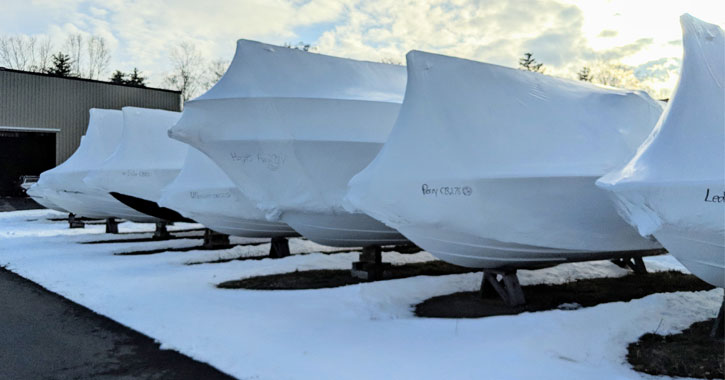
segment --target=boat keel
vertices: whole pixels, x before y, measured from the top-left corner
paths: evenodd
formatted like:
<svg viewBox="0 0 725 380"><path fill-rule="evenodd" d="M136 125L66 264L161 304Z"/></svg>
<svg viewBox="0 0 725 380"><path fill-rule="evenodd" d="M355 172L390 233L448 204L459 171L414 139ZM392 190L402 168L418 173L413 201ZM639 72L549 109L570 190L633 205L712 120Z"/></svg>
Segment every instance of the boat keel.
<svg viewBox="0 0 725 380"><path fill-rule="evenodd" d="M69 228L73 229L74 228L83 228L85 227L85 223L79 218L77 218L75 214L71 213L70 213L68 217Z"/></svg>
<svg viewBox="0 0 725 380"><path fill-rule="evenodd" d="M526 303L523 291L520 284L515 270L506 271L490 269L485 269L483 272L480 294L482 298L490 297L494 291L504 302L508 306L512 307L521 306Z"/></svg>
<svg viewBox="0 0 725 380"><path fill-rule="evenodd" d="M371 245L369 246L365 246L359 256L359 261L352 263L351 274L354 277L369 281L383 280L385 270L389 268L392 264L382 262L382 249L380 245Z"/></svg>
<svg viewBox="0 0 725 380"><path fill-rule="evenodd" d="M715 320L711 331L710 336L714 339L725 339L725 295L718 314Z"/></svg>
<svg viewBox="0 0 725 380"><path fill-rule="evenodd" d="M160 240L170 239L171 235L167 229L167 222L156 222L156 227L154 232L153 239Z"/></svg>
<svg viewBox="0 0 725 380"><path fill-rule="evenodd" d="M205 229L203 247L209 249L213 249L222 247L226 247L230 245L229 235L217 232L210 229Z"/></svg>
<svg viewBox="0 0 725 380"><path fill-rule="evenodd" d="M271 239L271 243L270 247L269 256L271 258L282 258L290 256L289 244L287 239L283 237L276 237Z"/></svg>
<svg viewBox="0 0 725 380"><path fill-rule="evenodd" d="M105 228L106 226L105 231L106 233L117 234L119 233L118 226L118 222L115 218L111 217L106 219Z"/></svg>
<svg viewBox="0 0 725 380"><path fill-rule="evenodd" d="M646 274L648 273L645 265L641 256L632 257L620 258L611 260L611 262L618 266L622 268L628 268L632 270L636 274Z"/></svg>

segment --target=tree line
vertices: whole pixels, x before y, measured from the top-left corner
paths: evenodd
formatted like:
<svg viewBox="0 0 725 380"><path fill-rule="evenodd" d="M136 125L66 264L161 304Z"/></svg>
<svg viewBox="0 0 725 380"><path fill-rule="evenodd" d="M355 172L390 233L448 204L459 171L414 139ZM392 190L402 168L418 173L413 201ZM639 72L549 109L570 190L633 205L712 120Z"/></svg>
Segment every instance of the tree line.
<svg viewBox="0 0 725 380"><path fill-rule="evenodd" d="M49 37L40 38L26 35L10 36L0 36L0 65L13 69L43 73L63 77L75 77L91 79L102 79L109 67L111 56L106 40L99 36L85 36L81 34L70 34L58 51ZM230 62L222 59L206 60L193 43L179 42L170 49L168 57L171 67L161 82L164 86L181 92L183 100L187 101L213 86L224 74ZM576 77L582 81L617 87L651 90L634 76L632 68L618 63L604 62L596 62L592 65L584 66L576 73ZM115 70L108 79L110 82L129 86L146 87L146 78L140 70L134 67L130 72ZM518 62L519 68L523 70L545 73L546 69L544 63L537 61L531 52L525 52ZM286 43L284 47L306 51L315 51L317 47L308 43L300 42L296 44ZM401 64L397 60L385 58L382 63Z"/></svg>
<svg viewBox="0 0 725 380"><path fill-rule="evenodd" d="M109 67L111 56L106 40L99 36L87 36L79 33L69 35L60 47L55 46L49 37L40 38L26 35L0 36L0 65L13 69L47 74L60 77L72 77L101 80ZM145 87L145 79L135 67L132 73L127 74L117 70L108 78L110 82L134 86Z"/></svg>
<svg viewBox="0 0 725 380"><path fill-rule="evenodd" d="M599 61L582 67L576 74L576 78L581 81L599 84L613 87L644 90L655 97L654 90L639 80L634 74L633 68L617 62L609 62ZM526 52L519 60L519 68L523 70L532 71L542 73L546 71L543 63L539 62L534 58L532 53Z"/></svg>

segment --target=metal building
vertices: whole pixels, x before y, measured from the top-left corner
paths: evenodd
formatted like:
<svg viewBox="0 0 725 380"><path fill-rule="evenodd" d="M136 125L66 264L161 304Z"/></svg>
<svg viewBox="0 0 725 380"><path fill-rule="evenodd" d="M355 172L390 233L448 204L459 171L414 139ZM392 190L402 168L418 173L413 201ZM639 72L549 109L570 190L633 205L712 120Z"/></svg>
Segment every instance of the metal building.
<svg viewBox="0 0 725 380"><path fill-rule="evenodd" d="M180 111L182 104L181 92L147 87L141 88L88 79L57 77L51 75L0 68L0 196L15 191L15 183L20 175L37 175L42 171L61 163L75 151L87 127L90 108L120 109L125 106L132 106Z"/></svg>

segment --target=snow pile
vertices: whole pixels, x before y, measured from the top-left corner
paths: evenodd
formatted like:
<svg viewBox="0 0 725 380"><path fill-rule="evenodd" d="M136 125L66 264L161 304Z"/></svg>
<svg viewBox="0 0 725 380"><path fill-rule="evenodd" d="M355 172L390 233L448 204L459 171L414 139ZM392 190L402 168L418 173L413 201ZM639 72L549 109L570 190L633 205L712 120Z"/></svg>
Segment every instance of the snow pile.
<svg viewBox="0 0 725 380"><path fill-rule="evenodd" d="M357 253L323 254L311 243L296 239L290 241L293 252L308 248L310 253L279 259L232 261L221 264L186 265L212 253L195 251L136 256L113 255L122 247L137 251L159 246L147 243L78 244L83 241L120 237L103 234L103 225L68 231L65 223L47 220L61 215L47 210L0 213L0 265L68 298L158 340L164 348L174 349L239 378L282 379L417 378L421 379L460 378L496 378L579 379L652 378L632 372L625 360L626 346L645 332L677 332L694 322L712 317L722 298L722 290L691 293L657 294L629 302L610 303L571 311L558 310L467 320L414 318L411 306L433 296L477 288L480 281L480 273L431 277L426 276L317 290L277 291L224 290L214 287L220 282L264 274L283 273L298 269L349 268ZM583 278L623 275L627 272L605 261L563 265L539 271L521 271L522 284L563 282ZM669 255L645 259L650 270L683 269ZM383 258L394 263L431 260L425 251L411 256L387 251ZM151 232L153 225L126 223L120 229ZM264 254L269 247L249 245L250 254ZM178 224L174 228L195 226Z"/></svg>

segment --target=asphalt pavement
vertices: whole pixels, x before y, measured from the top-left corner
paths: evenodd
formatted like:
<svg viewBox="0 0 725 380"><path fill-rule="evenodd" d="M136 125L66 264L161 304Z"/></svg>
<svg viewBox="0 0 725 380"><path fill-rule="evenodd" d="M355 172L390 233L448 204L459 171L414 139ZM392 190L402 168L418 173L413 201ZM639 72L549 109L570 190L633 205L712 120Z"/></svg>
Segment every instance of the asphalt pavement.
<svg viewBox="0 0 725 380"><path fill-rule="evenodd" d="M0 379L232 379L227 375L204 363L198 362L173 350L163 350L150 338L45 289L7 270L0 268Z"/></svg>

